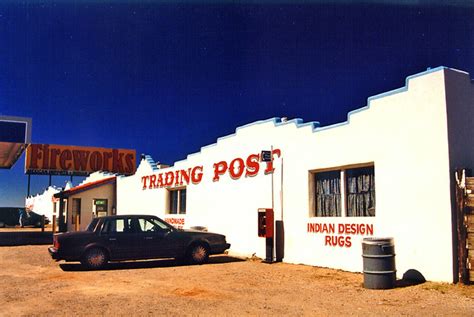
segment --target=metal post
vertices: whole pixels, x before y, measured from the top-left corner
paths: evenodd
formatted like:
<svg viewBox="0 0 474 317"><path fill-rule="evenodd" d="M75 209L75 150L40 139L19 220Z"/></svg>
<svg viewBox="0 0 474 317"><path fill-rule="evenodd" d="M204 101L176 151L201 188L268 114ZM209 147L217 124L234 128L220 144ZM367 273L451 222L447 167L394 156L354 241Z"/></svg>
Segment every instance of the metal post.
<svg viewBox="0 0 474 317"><path fill-rule="evenodd" d="M274 210L274 170L271 172L271 186L272 204L272 210ZM271 162L273 169L274 169L273 164L273 144L271 147L271 152L270 150L271 156Z"/></svg>
<svg viewBox="0 0 474 317"><path fill-rule="evenodd" d="M79 219L80 221L80 216L76 214L75 217L75 231L79 231L80 230L80 226Z"/></svg>
<svg viewBox="0 0 474 317"><path fill-rule="evenodd" d="M64 213L64 206L65 208L64 202L64 198L62 197L60 197L59 208L58 227L59 232L63 232L67 231L65 218Z"/></svg>
<svg viewBox="0 0 474 317"><path fill-rule="evenodd" d="M52 183L52 176L50 173L49 178L49 185L48 186L50 187Z"/></svg>
<svg viewBox="0 0 474 317"><path fill-rule="evenodd" d="M27 197L31 196L30 195L30 186L31 180L30 182L31 174L28 174L28 178L27 193Z"/></svg>
<svg viewBox="0 0 474 317"><path fill-rule="evenodd" d="M52 220L52 233L54 234L56 231L56 215L53 215Z"/></svg>

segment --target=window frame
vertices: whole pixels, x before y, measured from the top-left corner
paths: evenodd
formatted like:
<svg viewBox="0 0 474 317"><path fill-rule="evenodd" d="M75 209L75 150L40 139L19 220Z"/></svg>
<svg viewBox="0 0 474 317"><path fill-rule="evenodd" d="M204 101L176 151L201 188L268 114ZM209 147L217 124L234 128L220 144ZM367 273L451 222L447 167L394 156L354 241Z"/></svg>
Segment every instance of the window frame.
<svg viewBox="0 0 474 317"><path fill-rule="evenodd" d="M350 170L364 168L373 168L374 182L374 198L376 195L376 182L375 178L376 170L374 162L365 162L367 163L362 163L346 165L334 167L324 168L311 170L308 172L309 204L309 216L316 218L340 218L342 217L347 218L376 217L376 202L375 204L374 211L373 215L357 216L348 216L348 209L347 205L348 201L347 182L347 171ZM316 203L317 199L316 186L316 174L326 172L334 172L339 170L340 174L341 215L327 216L318 216Z"/></svg>
<svg viewBox="0 0 474 317"><path fill-rule="evenodd" d="M185 215L186 213L187 199L187 187L178 187L176 188L168 188L168 195L167 202L168 206L166 214L173 215ZM176 195L176 212L173 212L172 208L173 204L172 203L173 195ZM184 196L184 204L181 201L183 197ZM184 209L185 210L181 210L182 205L184 205ZM183 194L184 191L184 195Z"/></svg>

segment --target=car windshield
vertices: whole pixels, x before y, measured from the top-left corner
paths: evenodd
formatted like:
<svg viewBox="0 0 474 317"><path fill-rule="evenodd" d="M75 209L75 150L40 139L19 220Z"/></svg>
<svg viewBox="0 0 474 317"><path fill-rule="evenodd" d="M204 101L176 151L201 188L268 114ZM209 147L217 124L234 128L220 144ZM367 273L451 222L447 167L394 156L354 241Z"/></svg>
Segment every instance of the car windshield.
<svg viewBox="0 0 474 317"><path fill-rule="evenodd" d="M173 227L167 223L160 221L159 220L154 218L151 218L147 220L152 223L152 224L158 228L162 229L163 230L171 229Z"/></svg>
<svg viewBox="0 0 474 317"><path fill-rule="evenodd" d="M94 218L89 224L86 229L86 231L88 231L93 232L95 228L96 227L99 220L98 218Z"/></svg>

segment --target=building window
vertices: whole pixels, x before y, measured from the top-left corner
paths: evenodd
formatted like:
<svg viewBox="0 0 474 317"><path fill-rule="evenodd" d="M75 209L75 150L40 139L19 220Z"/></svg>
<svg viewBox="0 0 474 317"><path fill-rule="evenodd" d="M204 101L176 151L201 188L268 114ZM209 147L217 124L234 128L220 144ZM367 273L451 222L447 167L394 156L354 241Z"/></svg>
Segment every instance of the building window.
<svg viewBox="0 0 474 317"><path fill-rule="evenodd" d="M372 165L371 167L350 169L346 171L346 181L347 203L347 217L356 217L375 216L375 183L374 168Z"/></svg>
<svg viewBox="0 0 474 317"><path fill-rule="evenodd" d="M81 220L80 221L81 215L81 199L79 198L73 198L72 201L72 224L76 224L76 218L78 219L78 223L80 224Z"/></svg>
<svg viewBox="0 0 474 317"><path fill-rule="evenodd" d="M335 216L341 216L341 208L340 171L330 171L328 172L315 173L316 191L316 216L320 217Z"/></svg>
<svg viewBox="0 0 474 317"><path fill-rule="evenodd" d="M186 188L182 188L182 189L173 190L169 190L169 214L186 214Z"/></svg>
<svg viewBox="0 0 474 317"><path fill-rule="evenodd" d="M310 207L312 216L321 217L368 217L375 216L375 180L374 165L351 168L339 168L331 171L311 172L310 195Z"/></svg>

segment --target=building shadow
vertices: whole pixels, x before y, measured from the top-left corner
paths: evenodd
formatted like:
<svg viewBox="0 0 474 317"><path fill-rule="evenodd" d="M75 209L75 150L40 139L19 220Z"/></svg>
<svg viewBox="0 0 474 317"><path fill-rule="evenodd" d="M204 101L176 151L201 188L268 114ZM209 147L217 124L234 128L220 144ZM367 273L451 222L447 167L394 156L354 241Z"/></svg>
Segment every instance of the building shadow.
<svg viewBox="0 0 474 317"><path fill-rule="evenodd" d="M51 245L53 242L53 236L52 232L30 231L8 231L4 232L0 232L0 246L11 246L34 245Z"/></svg>
<svg viewBox="0 0 474 317"><path fill-rule="evenodd" d="M119 270L138 269L165 268L172 267L190 266L193 264L189 264L173 259L161 259L159 260L128 261L124 262L112 262L107 264L101 271ZM212 265L216 265L228 263L239 262L246 261L244 260L224 255L221 256L213 256L209 258L209 262L205 264L205 266ZM62 263L58 266L64 271L90 271L78 263Z"/></svg>

